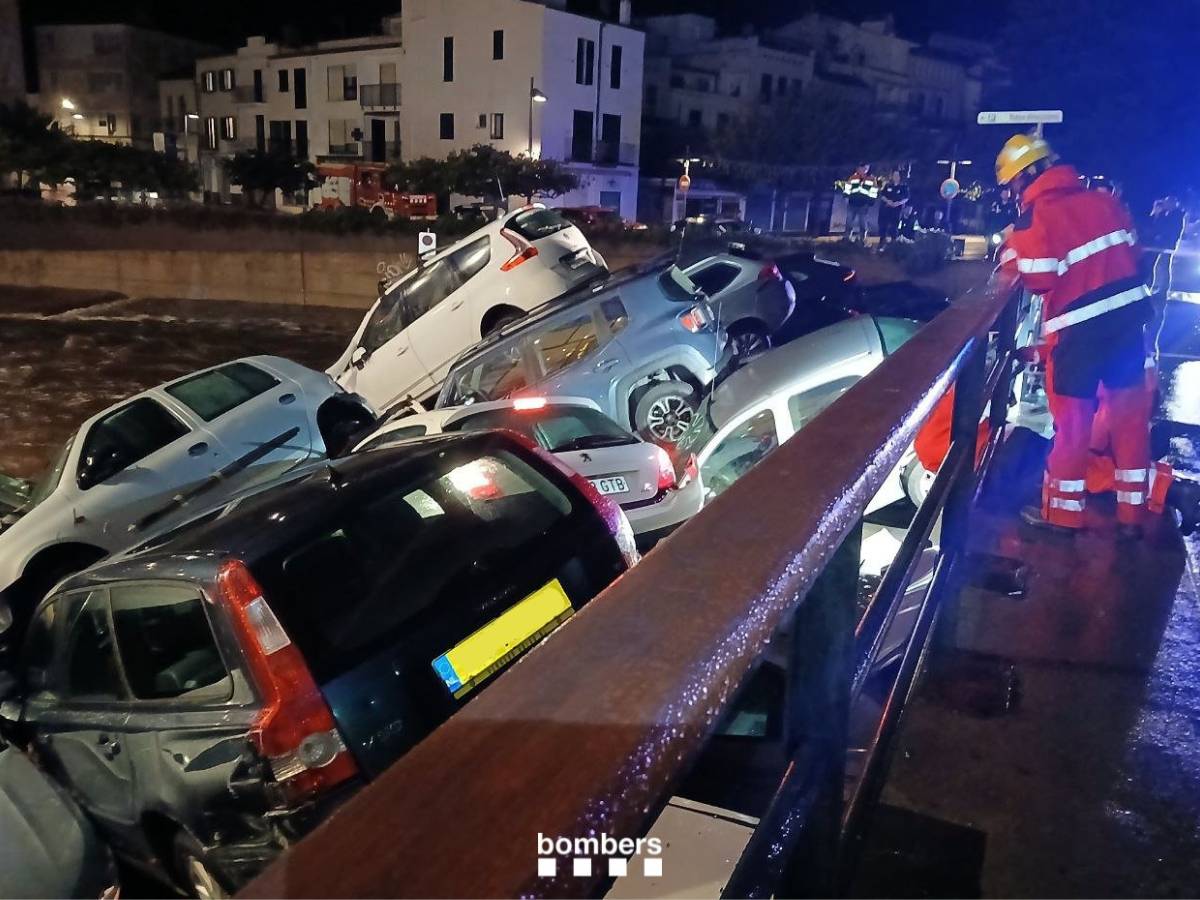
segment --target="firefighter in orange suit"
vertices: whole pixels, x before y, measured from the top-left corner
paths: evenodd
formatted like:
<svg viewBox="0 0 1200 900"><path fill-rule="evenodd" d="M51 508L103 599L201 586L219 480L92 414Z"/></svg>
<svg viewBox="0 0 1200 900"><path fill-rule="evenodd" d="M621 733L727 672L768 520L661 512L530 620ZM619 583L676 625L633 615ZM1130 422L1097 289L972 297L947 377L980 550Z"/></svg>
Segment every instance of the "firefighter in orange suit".
<svg viewBox="0 0 1200 900"><path fill-rule="evenodd" d="M1031 507L1021 511L1026 522L1070 534L1083 527L1090 438L1103 391L1116 484L1118 529L1123 537L1139 536L1149 491L1149 406L1145 401L1145 325L1151 315L1149 291L1140 274L1140 258L1129 213L1113 195L1085 189L1074 167L1058 163L1047 143L1039 136L1017 134L1005 144L996 161L997 181L1014 187L1020 198L1022 212L1008 236L1000 258L1004 272L1020 280L1025 288L1043 296L1043 331L1049 351L1046 368L1048 400L1056 432L1047 463L1040 509Z"/></svg>

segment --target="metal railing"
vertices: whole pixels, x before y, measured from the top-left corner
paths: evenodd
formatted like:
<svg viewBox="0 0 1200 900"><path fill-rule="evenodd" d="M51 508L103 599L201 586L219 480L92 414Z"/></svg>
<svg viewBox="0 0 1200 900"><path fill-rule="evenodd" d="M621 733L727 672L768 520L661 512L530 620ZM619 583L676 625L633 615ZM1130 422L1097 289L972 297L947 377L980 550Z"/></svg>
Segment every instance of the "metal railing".
<svg viewBox="0 0 1200 900"><path fill-rule="evenodd" d="M595 896L608 876L599 866L588 876L538 877L536 837L643 836L699 755L774 639L790 641L783 719L787 760L775 792L725 888L725 896L828 895L844 886L862 829L877 799L897 725L939 613L952 621L970 505L1003 430L997 426L976 470L976 431L986 400L993 425L1003 424L1012 374L1017 300L989 294L963 297L593 601L582 613L435 731L245 888L244 897L403 896ZM951 448L893 561L862 616L857 615L858 544L864 510L941 397L956 383ZM943 542L909 637L893 666L876 665L884 642L940 515ZM880 713L861 746L852 745L849 722L868 682ZM998 331L996 362L985 370L990 329Z"/></svg>
<svg viewBox="0 0 1200 900"><path fill-rule="evenodd" d="M399 108L401 96L400 83L381 83L379 84L360 84L358 89L361 108Z"/></svg>
<svg viewBox="0 0 1200 900"><path fill-rule="evenodd" d="M569 136L565 142L563 159L578 162L587 162L605 165L636 165L638 161L638 146L632 143L622 142L598 141L593 142L577 140Z"/></svg>
<svg viewBox="0 0 1200 900"><path fill-rule="evenodd" d="M232 93L234 101L239 104L260 103L265 103L263 88L260 86L256 92L254 85L238 85L233 88Z"/></svg>

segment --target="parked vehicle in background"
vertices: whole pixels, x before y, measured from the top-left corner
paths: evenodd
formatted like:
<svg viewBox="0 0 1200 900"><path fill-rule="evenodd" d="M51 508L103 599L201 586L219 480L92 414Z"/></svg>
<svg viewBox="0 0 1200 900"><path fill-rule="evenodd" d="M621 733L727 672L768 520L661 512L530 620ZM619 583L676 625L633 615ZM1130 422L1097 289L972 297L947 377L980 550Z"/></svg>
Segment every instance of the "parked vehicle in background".
<svg viewBox="0 0 1200 900"><path fill-rule="evenodd" d="M110 851L68 792L18 748L7 745L0 739L0 895L7 898L42 897L117 898L117 872Z"/></svg>
<svg viewBox="0 0 1200 900"><path fill-rule="evenodd" d="M791 316L796 302L795 289L783 277L777 265L772 261L732 244L728 252L711 256L686 268L684 272L707 296L722 326L727 332L735 355L743 360L772 347L772 337Z"/></svg>
<svg viewBox="0 0 1200 900"><path fill-rule="evenodd" d="M581 227L617 232L632 231L645 231L648 226L640 222L625 220L620 214L618 210L597 206L585 206L581 207L562 207L557 210L568 220Z"/></svg>
<svg viewBox="0 0 1200 900"><path fill-rule="evenodd" d="M382 163L322 163L317 165L316 176L321 179L319 208L332 209L347 207L359 208L385 215L389 218L434 219L437 215L437 200L435 194L418 194L396 191L386 184L387 165Z"/></svg>
<svg viewBox="0 0 1200 900"><path fill-rule="evenodd" d="M683 273L671 264L653 263L585 284L496 332L453 363L437 401L438 408L530 395L585 397L620 425L654 441L673 442L683 434L702 393L726 364L726 340L705 297Z"/></svg>
<svg viewBox="0 0 1200 900"><path fill-rule="evenodd" d="M690 426L676 447L677 471L681 472L693 455L698 462L706 502L715 498L906 342L922 325L910 320L862 316L829 326L755 358L724 379L701 404ZM902 471L907 460L902 460L868 507L868 513L904 497Z"/></svg>
<svg viewBox="0 0 1200 900"><path fill-rule="evenodd" d="M579 229L553 210L534 204L483 226L469 236L419 263L418 267L388 287L369 311L343 354L328 371L344 388L360 393L381 412L406 397L425 398L435 394L455 357L485 336L572 287L607 271L603 257L592 249Z"/></svg>
<svg viewBox="0 0 1200 900"><path fill-rule="evenodd" d="M118 854L145 866L166 865L175 883L194 897L232 891L443 722L637 560L630 526L618 507L548 455L503 432L444 435L308 467L283 482L209 511L191 522L65 582L36 611L19 664L20 685L4 705L12 725L52 765Z"/></svg>
<svg viewBox="0 0 1200 900"><path fill-rule="evenodd" d="M642 550L649 547L699 511L704 494L694 465L678 476L666 451L660 446L639 439L600 411L596 403L585 398L528 396L523 398L485 402L434 410L388 421L358 444L356 452L389 446L408 439L441 433L502 429L522 434L589 480L598 492L619 504L626 515Z"/></svg>
<svg viewBox="0 0 1200 900"><path fill-rule="evenodd" d="M309 459L343 452L358 433L374 424L374 411L323 374L276 357L250 357L197 372L134 396L91 417L63 444L49 470L29 488L25 501L0 520L0 607L8 606L19 624L57 580L139 540L155 524L180 512L188 501L270 480Z"/></svg>

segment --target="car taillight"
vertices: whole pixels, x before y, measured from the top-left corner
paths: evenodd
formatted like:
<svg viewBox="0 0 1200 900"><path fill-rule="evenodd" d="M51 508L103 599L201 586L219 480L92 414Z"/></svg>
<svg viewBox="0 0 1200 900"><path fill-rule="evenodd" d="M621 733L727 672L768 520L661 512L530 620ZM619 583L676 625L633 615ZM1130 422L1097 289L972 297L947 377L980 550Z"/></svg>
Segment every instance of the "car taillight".
<svg viewBox="0 0 1200 900"><path fill-rule="evenodd" d="M524 262L537 256L538 252L537 248L527 243L517 236L507 231L501 230L501 234L515 249L514 255L501 265L501 271L510 271Z"/></svg>
<svg viewBox="0 0 1200 900"><path fill-rule="evenodd" d="M305 799L358 775L358 767L343 742L331 711L301 655L277 619L252 575L242 562L235 560L223 564L217 578L218 595L228 608L253 681L265 701L249 735L258 750L269 762L272 772L290 801Z"/></svg>
<svg viewBox="0 0 1200 900"><path fill-rule="evenodd" d="M776 264L772 262L767 262L760 271L758 276L759 280L767 281L772 280L778 280L782 281L782 275Z"/></svg>
<svg viewBox="0 0 1200 900"><path fill-rule="evenodd" d="M697 456L693 453L689 453L683 463L683 465L677 477L677 487L681 489L685 487L698 477L699 473Z"/></svg>
<svg viewBox="0 0 1200 900"><path fill-rule="evenodd" d="M700 333L709 327L711 320L707 310L701 305L696 305L678 315L677 319L684 328L692 333Z"/></svg>
<svg viewBox="0 0 1200 900"><path fill-rule="evenodd" d="M656 455L658 467L658 480L657 487L659 491L663 491L672 488L676 486L676 475L670 458L666 450L659 446L655 445Z"/></svg>
<svg viewBox="0 0 1200 900"><path fill-rule="evenodd" d="M530 411L541 410L545 408L548 400L544 397L526 397L514 399L513 404L514 411Z"/></svg>

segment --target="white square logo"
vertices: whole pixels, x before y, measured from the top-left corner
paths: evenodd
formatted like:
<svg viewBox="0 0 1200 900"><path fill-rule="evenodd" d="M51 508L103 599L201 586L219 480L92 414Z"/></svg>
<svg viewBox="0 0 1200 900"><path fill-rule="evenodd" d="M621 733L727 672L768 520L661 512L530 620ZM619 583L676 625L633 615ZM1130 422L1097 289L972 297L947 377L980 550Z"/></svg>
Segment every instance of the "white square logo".
<svg viewBox="0 0 1200 900"><path fill-rule="evenodd" d="M653 878L662 877L663 865L662 857L644 857L643 864L644 876L648 878L655 877Z"/></svg>
<svg viewBox="0 0 1200 900"><path fill-rule="evenodd" d="M573 859L573 875L579 877L590 877L592 872L592 860L586 857Z"/></svg>
<svg viewBox="0 0 1200 900"><path fill-rule="evenodd" d="M628 863L626 859L622 858L608 858L608 873L610 877L623 877L627 875L628 867Z"/></svg>
<svg viewBox="0 0 1200 900"><path fill-rule="evenodd" d="M539 877L555 877L557 872L556 858L538 858L537 863L537 873Z"/></svg>

